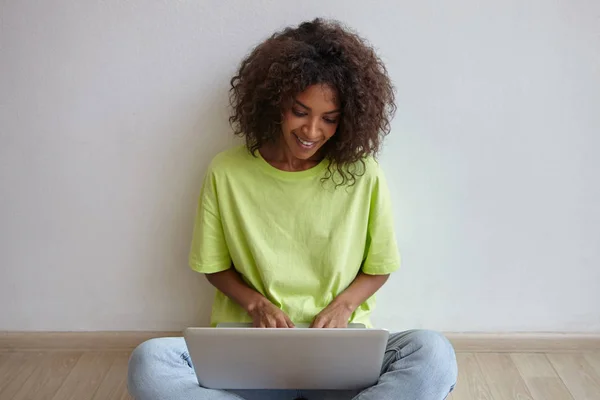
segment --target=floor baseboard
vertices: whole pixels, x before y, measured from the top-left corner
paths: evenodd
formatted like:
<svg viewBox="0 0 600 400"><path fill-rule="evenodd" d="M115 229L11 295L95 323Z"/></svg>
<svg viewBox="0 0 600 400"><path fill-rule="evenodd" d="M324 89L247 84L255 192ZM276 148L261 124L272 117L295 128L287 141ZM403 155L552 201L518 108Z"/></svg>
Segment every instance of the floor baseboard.
<svg viewBox="0 0 600 400"><path fill-rule="evenodd" d="M69 350L90 351L94 350L103 351L113 350L118 351L130 351L142 342L151 338L181 336L181 332L137 331L112 331L110 332L0 332L0 352L21 351L38 351ZM546 353L569 352L600 351L600 333L465 333L449 332L445 334L452 343L457 352L471 352L475 353L488 352L537 352Z"/></svg>
<svg viewBox="0 0 600 400"><path fill-rule="evenodd" d="M182 332L136 331L113 331L67 332L0 332L0 351L19 351L60 350L69 350L88 351L92 350L105 351L111 350L126 351L131 350L141 343L151 338L181 336Z"/></svg>
<svg viewBox="0 0 600 400"><path fill-rule="evenodd" d="M502 353L513 353L517 352L532 353L558 353L573 352L600 351L600 333L549 333L543 332L521 333L452 333L448 332L444 334L452 343L457 352L464 352L481 353L485 352Z"/></svg>

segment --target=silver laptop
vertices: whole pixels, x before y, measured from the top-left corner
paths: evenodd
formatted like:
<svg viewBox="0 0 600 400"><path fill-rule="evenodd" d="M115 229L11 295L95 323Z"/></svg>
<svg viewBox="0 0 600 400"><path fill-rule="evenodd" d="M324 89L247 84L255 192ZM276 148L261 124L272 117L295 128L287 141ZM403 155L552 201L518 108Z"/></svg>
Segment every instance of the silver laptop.
<svg viewBox="0 0 600 400"><path fill-rule="evenodd" d="M216 328L188 328L183 332L199 384L204 387L215 389L306 389L359 390L374 385L379 378L384 354L389 335L389 331L382 329L367 329L353 325L344 329L313 329L303 326L288 329L278 328L252 328L242 324L220 325Z"/></svg>

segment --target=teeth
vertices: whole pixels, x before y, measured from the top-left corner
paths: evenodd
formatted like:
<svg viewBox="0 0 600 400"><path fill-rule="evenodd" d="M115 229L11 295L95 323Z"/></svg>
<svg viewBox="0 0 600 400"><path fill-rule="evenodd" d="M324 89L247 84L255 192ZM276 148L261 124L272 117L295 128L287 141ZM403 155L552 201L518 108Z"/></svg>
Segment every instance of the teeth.
<svg viewBox="0 0 600 400"><path fill-rule="evenodd" d="M303 140L298 137L297 137L300 142L304 145L306 146L310 146L314 144L316 142L308 142Z"/></svg>

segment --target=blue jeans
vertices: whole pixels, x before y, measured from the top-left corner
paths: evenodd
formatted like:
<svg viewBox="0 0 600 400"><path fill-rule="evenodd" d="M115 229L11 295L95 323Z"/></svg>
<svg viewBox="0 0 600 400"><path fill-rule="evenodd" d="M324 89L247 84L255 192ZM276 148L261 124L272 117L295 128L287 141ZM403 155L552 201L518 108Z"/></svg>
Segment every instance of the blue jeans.
<svg viewBox="0 0 600 400"><path fill-rule="evenodd" d="M424 330L413 330L390 335L378 383L362 391L280 390L217 390L204 388L199 385L183 338L168 338L152 339L141 344L133 352L129 361L128 382L129 392L135 400L268 400L290 400L300 397L321 400L444 400L455 385L457 377L457 365L453 347L444 336L436 332Z"/></svg>

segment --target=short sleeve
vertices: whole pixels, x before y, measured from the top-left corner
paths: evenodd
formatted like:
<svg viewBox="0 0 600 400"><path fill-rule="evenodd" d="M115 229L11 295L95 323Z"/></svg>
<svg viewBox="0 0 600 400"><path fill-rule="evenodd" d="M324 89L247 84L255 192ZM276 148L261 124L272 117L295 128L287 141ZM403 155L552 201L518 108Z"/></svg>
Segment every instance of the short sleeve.
<svg viewBox="0 0 600 400"><path fill-rule="evenodd" d="M371 193L367 239L365 251L365 256L362 267L362 273L373 275L380 275L392 273L400 267L400 258L394 230L394 224L391 200L389 191L386 180L381 169L377 166L378 172Z"/></svg>
<svg viewBox="0 0 600 400"><path fill-rule="evenodd" d="M210 168L203 183L197 208L195 219L193 235L189 258L189 264L192 269L201 273L214 273L226 270L231 267L231 259L226 242L220 215L215 176Z"/></svg>

